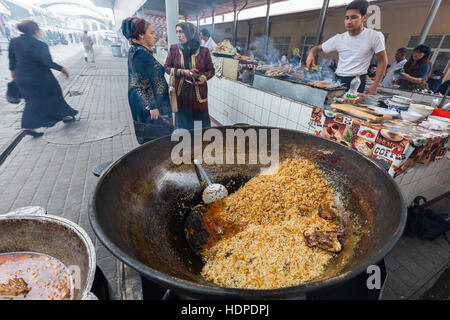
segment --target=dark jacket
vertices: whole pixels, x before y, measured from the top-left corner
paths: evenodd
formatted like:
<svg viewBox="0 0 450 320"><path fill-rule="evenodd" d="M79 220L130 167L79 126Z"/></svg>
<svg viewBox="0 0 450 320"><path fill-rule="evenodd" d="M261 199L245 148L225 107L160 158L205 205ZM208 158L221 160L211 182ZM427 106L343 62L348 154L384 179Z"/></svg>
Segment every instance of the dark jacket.
<svg viewBox="0 0 450 320"><path fill-rule="evenodd" d="M18 73L34 73L37 75L42 72L48 71L48 69L54 69L58 71L62 71L62 66L53 62L47 44L31 36L23 35L12 39L9 44L9 69Z"/></svg>
<svg viewBox="0 0 450 320"><path fill-rule="evenodd" d="M20 91L26 102L24 113L22 119L22 127L28 128L50 127L60 121L64 116L75 116L78 112L70 107L65 101L62 94L62 90L52 72L51 69L61 71L63 67L53 61L47 44L31 36L22 35L11 40L9 44L9 69L15 72L16 81Z"/></svg>
<svg viewBox="0 0 450 320"><path fill-rule="evenodd" d="M194 110L206 110L208 107L208 90L206 82L200 85L192 85L186 82L186 79L183 74L183 69L187 69L185 65L183 54L178 45L171 45L165 64L166 72L168 75L173 68L175 72L175 86L178 98L178 105L182 107L189 107ZM191 65L192 69L196 69L201 74L205 75L208 80L214 77L215 71L209 49L204 47L200 47L195 54L191 56Z"/></svg>
<svg viewBox="0 0 450 320"><path fill-rule="evenodd" d="M145 122L149 116L149 110L158 109L161 115L169 115L170 111L170 101L168 91L168 86L164 74L164 67L154 58L152 53L148 49L143 46L135 43L130 49L128 60L129 84L128 97L131 110L134 121Z"/></svg>

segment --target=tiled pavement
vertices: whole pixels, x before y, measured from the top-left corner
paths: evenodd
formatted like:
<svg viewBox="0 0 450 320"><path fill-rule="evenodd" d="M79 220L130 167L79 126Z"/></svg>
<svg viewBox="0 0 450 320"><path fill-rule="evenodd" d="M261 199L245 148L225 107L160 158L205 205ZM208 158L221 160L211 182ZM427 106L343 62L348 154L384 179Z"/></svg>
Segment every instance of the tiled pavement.
<svg viewBox="0 0 450 320"><path fill-rule="evenodd" d="M127 101L127 82L126 59L113 58L108 50L97 52L97 62L95 66L89 65L80 59L69 70L73 77L68 80L59 78L65 93L69 91L82 93L79 95L67 95L66 99L71 106L80 111L81 121L109 120L122 124L125 128L120 134L103 140L73 145L58 145L46 142L45 138L32 138L27 135L0 167L0 211L5 212L23 206L36 205L45 207L49 214L61 216L76 222L87 231L96 246L98 265L105 274L113 291L113 297L138 297L129 286L137 284L133 279L136 274L123 267L96 239L88 220L87 211L89 196L97 180L90 171L95 165L116 159L138 145L132 131L132 124ZM386 258L388 278L382 299L416 299L428 288L432 285L449 262L450 254L450 247L442 237L432 242L402 237L398 244ZM122 272L128 275L119 285L120 276ZM63 124L58 124L55 128L63 133ZM20 113L16 113L14 120L20 121Z"/></svg>
<svg viewBox="0 0 450 320"><path fill-rule="evenodd" d="M450 245L442 235L433 241L429 241L403 236L386 258L386 264L388 276L384 293L382 298L386 300L396 299L419 299L426 291L432 287L442 273L449 267L450 261ZM427 208L438 214L450 216L450 193L446 193L444 197L435 203L432 204ZM446 235L450 238L450 230ZM450 291L448 295L450 298Z"/></svg>

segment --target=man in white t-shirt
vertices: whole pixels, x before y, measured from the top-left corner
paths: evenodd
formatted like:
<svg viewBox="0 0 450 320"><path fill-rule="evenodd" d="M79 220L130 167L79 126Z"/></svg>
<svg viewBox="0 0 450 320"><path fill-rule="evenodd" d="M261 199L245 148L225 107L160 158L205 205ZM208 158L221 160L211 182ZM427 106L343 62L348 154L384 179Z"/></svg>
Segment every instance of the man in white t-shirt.
<svg viewBox="0 0 450 320"><path fill-rule="evenodd" d="M401 48L396 51L395 57L396 63L392 64L388 72L383 80L381 84L384 87L393 87L393 82L399 80L401 75L401 71L403 67L407 61L406 57L407 55L407 49L405 48Z"/></svg>
<svg viewBox="0 0 450 320"><path fill-rule="evenodd" d="M377 74L373 84L367 91L370 94L376 94L386 69L388 59L385 48L385 42L384 35L380 32L369 29L364 27L364 23L368 18L367 10L369 5L368 1L358 0L350 3L346 8L345 25L347 32L342 34L338 34L328 40L321 45L312 48L309 53L306 63L306 67L311 67L315 65L315 57L319 52L329 53L333 51L337 51L339 55L338 66L336 72L337 79L341 80L344 85L349 89L350 83L357 75L360 75L361 83L358 92L364 93L365 89L366 76L373 54L376 54L378 62Z"/></svg>
<svg viewBox="0 0 450 320"><path fill-rule="evenodd" d="M217 45L211 37L209 32L207 28L200 30L201 46L206 47L211 51L217 47Z"/></svg>

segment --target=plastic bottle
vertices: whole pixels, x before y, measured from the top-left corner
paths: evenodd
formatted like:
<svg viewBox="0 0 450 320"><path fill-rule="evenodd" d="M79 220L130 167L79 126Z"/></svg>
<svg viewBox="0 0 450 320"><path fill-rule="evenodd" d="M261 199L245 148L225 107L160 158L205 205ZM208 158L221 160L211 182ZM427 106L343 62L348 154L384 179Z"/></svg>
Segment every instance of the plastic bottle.
<svg viewBox="0 0 450 320"><path fill-rule="evenodd" d="M439 102L440 102L438 98L434 98L432 101L431 105L433 108L437 108L439 106Z"/></svg>
<svg viewBox="0 0 450 320"><path fill-rule="evenodd" d="M350 86L350 88L346 95L346 100L350 101L348 102L353 102L357 99L358 91L359 88L361 84L360 75L358 75L351 81Z"/></svg>

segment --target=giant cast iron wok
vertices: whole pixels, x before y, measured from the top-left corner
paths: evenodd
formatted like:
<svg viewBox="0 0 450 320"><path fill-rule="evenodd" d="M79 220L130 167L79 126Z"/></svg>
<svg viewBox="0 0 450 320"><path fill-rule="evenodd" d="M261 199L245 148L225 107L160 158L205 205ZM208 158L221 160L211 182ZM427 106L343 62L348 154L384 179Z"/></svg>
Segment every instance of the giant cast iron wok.
<svg viewBox="0 0 450 320"><path fill-rule="evenodd" d="M89 216L92 227L100 241L119 259L139 272L147 278L179 294L195 298L272 299L290 299L302 297L306 293L348 281L366 271L368 266L376 264L390 251L402 234L406 219L406 205L398 186L390 176L373 162L348 147L316 136L294 131L280 129L280 159L304 157L311 160L324 171L326 177L339 194L345 198L344 206L358 216L363 225L362 237L352 257L344 267L338 267L341 257L337 257L320 279L302 285L271 290L256 290L225 288L206 281L200 275L203 263L188 246L184 231L186 218L191 206L200 203L202 190L193 164L176 165L171 162L171 150L179 141L172 142L169 136L145 144L133 150L112 164L101 177L91 197ZM225 185L231 193L261 171L261 165L235 165L205 165L211 180ZM260 130L268 127L241 127ZM218 127L220 131L236 127ZM210 143L204 142L203 147Z"/></svg>

